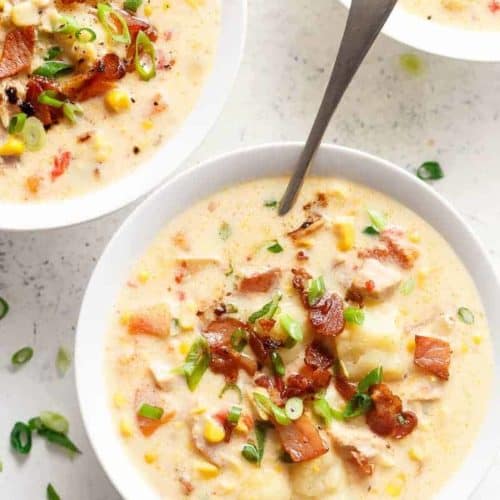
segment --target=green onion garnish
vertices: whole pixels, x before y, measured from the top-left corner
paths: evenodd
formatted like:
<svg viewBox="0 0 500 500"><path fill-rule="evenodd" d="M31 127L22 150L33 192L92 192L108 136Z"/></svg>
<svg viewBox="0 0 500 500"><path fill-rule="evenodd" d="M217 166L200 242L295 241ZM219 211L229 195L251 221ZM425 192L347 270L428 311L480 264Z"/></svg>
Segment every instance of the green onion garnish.
<svg viewBox="0 0 500 500"><path fill-rule="evenodd" d="M33 74L50 78L55 78L64 74L72 70L73 67L72 64L62 61L46 61L33 72Z"/></svg>
<svg viewBox="0 0 500 500"><path fill-rule="evenodd" d="M32 434L31 430L27 425L22 422L16 422L11 432L10 437L10 444L14 450L21 454L27 454L30 452L32 445Z"/></svg>
<svg viewBox="0 0 500 500"><path fill-rule="evenodd" d="M136 12L141 5L143 1L144 0L125 0L123 5L124 9L125 9L132 12Z"/></svg>
<svg viewBox="0 0 500 500"><path fill-rule="evenodd" d="M400 290L401 294L405 295L406 296L410 294L414 290L415 286L415 280L412 278L410 278L401 284Z"/></svg>
<svg viewBox="0 0 500 500"><path fill-rule="evenodd" d="M78 41L86 43L92 42L96 39L96 35L95 31L87 27L84 27L75 32L75 36Z"/></svg>
<svg viewBox="0 0 500 500"><path fill-rule="evenodd" d="M279 253L283 252L283 248L277 240L275 240L271 245L267 247L267 250L272 253Z"/></svg>
<svg viewBox="0 0 500 500"><path fill-rule="evenodd" d="M273 368L275 374L282 377L285 375L285 367L282 359L280 355L277 351L272 351L270 355L271 360Z"/></svg>
<svg viewBox="0 0 500 500"><path fill-rule="evenodd" d="M57 26L53 30L54 33L67 34L73 35L80 29L75 18L71 16L63 15L57 20Z"/></svg>
<svg viewBox="0 0 500 500"><path fill-rule="evenodd" d="M278 206L278 204L277 200L268 200L264 202L264 206L270 208L274 208Z"/></svg>
<svg viewBox="0 0 500 500"><path fill-rule="evenodd" d="M247 344L247 334L245 330L241 328L237 328L231 335L231 345L236 351L240 352L244 349Z"/></svg>
<svg viewBox="0 0 500 500"><path fill-rule="evenodd" d="M368 209L367 212L369 217L372 224L373 229L380 233L384 230L387 225L387 220L386 216L382 213L376 210L372 209Z"/></svg>
<svg viewBox="0 0 500 500"><path fill-rule="evenodd" d="M16 352L12 355L11 360L12 364L17 365L22 365L30 361L33 356L34 350L30 347L24 347Z"/></svg>
<svg viewBox="0 0 500 500"><path fill-rule="evenodd" d="M347 307L343 313L345 321L349 323L353 323L358 325L362 325L365 318L365 314L362 308L356 307Z"/></svg>
<svg viewBox="0 0 500 500"><path fill-rule="evenodd" d="M357 388L358 392L363 393L367 392L371 386L381 383L383 376L383 369L381 365L368 373L358 384Z"/></svg>
<svg viewBox="0 0 500 500"><path fill-rule="evenodd" d="M60 347L58 350L55 363L58 372L60 376L64 376L68 370L70 366L71 362L71 355L65 347Z"/></svg>
<svg viewBox="0 0 500 500"><path fill-rule="evenodd" d="M229 422L235 425L238 424L242 411L242 408L238 406L232 406L230 410L229 411L227 418Z"/></svg>
<svg viewBox="0 0 500 500"><path fill-rule="evenodd" d="M444 173L439 163L434 161L429 161L422 164L417 170L416 174L419 179L424 180L436 180L440 179L444 177Z"/></svg>
<svg viewBox="0 0 500 500"><path fill-rule="evenodd" d="M272 301L267 303L259 310L250 315L248 319L249 323L254 324L257 320L265 317L269 319L272 319L278 309L278 305L283 295L278 291L273 297Z"/></svg>
<svg viewBox="0 0 500 500"><path fill-rule="evenodd" d="M49 48L45 57L44 58L45 61L53 60L60 56L63 52L63 48L56 46Z"/></svg>
<svg viewBox="0 0 500 500"><path fill-rule="evenodd" d="M144 403L143 403L139 409L137 414L142 417L144 417L153 420L160 420L162 417L164 412L163 408L158 407Z"/></svg>
<svg viewBox="0 0 500 500"><path fill-rule="evenodd" d="M363 233L369 235L373 236L374 235L378 235L379 233L379 232L375 227L371 226L368 226L364 228Z"/></svg>
<svg viewBox="0 0 500 500"><path fill-rule="evenodd" d="M67 449L75 453L82 453L71 440L64 434L54 431L43 426L42 428L37 430L38 434L46 439L50 442L57 445Z"/></svg>
<svg viewBox="0 0 500 500"><path fill-rule="evenodd" d="M1 297L0 298L0 320L4 318L8 313L9 309L9 305L6 301L6 300Z"/></svg>
<svg viewBox="0 0 500 500"><path fill-rule="evenodd" d="M39 417L42 424L47 428L56 432L64 434L68 433L69 427L69 423L67 419L63 416L57 413L49 411L42 411Z"/></svg>
<svg viewBox="0 0 500 500"><path fill-rule="evenodd" d="M97 3L97 16L103 27L110 37L116 42L126 44L130 44L131 40L130 34L127 23L123 16L109 5L101 3Z"/></svg>
<svg viewBox="0 0 500 500"><path fill-rule="evenodd" d="M473 324L475 319L473 314L471 310L465 307L460 307L457 312L457 314L460 320L464 323L469 325Z"/></svg>
<svg viewBox="0 0 500 500"><path fill-rule="evenodd" d="M47 500L61 500L60 497L52 485L49 483L47 486L46 494L47 496Z"/></svg>
<svg viewBox="0 0 500 500"><path fill-rule="evenodd" d="M83 114L83 109L77 104L76 104L65 102L62 107L63 111L63 113L65 116L72 124L76 123L77 119L76 115L79 114L79 115Z"/></svg>
<svg viewBox="0 0 500 500"><path fill-rule="evenodd" d="M186 357L183 367L183 371L190 391L194 391L198 385L203 375L208 368L210 361L210 356L207 342L203 337L199 337L192 345Z"/></svg>
<svg viewBox="0 0 500 500"><path fill-rule="evenodd" d="M41 104L47 105L55 108L59 108L63 106L64 102L60 100L55 97L57 95L55 91L51 90L46 90L41 93L38 97L38 102Z"/></svg>
<svg viewBox="0 0 500 500"><path fill-rule="evenodd" d="M342 414L345 419L353 418L366 413L372 406L372 399L367 393L371 386L380 383L383 378L383 370L381 366L369 372L358 384L356 393L347 404L344 409Z"/></svg>
<svg viewBox="0 0 500 500"><path fill-rule="evenodd" d="M293 397L288 399L285 405L285 412L288 418L293 421L298 419L302 416L304 409L303 404L303 400L298 397Z"/></svg>
<svg viewBox="0 0 500 500"><path fill-rule="evenodd" d="M281 425L289 425L291 422L290 418L286 414L284 409L278 406L274 403L267 397L259 392L254 392L253 396L258 406L265 412L269 414L272 414L277 423Z"/></svg>
<svg viewBox="0 0 500 500"><path fill-rule="evenodd" d="M22 137L26 147L30 151L37 151L41 149L45 145L46 139L46 133L43 125L40 120L33 116L32 117L28 117L23 128L22 133Z"/></svg>
<svg viewBox="0 0 500 500"><path fill-rule="evenodd" d="M252 463L258 463L259 461L259 453L255 444L251 443L246 443L243 447L242 451L241 452L243 457L248 461Z"/></svg>
<svg viewBox="0 0 500 500"><path fill-rule="evenodd" d="M240 388L237 384L228 382L229 383L226 383L222 389L219 394L219 398L222 398L224 394L228 391L233 391L237 394L239 402L241 402L243 398L242 392Z"/></svg>
<svg viewBox="0 0 500 500"><path fill-rule="evenodd" d="M24 126L27 116L26 114L21 112L11 117L8 127L8 132L9 134L13 134L20 133L22 130Z"/></svg>
<svg viewBox="0 0 500 500"><path fill-rule="evenodd" d="M264 453L265 442L267 430L267 425L263 422L257 422L255 426L255 430L256 442L251 441L245 444L242 450L242 454L244 458L250 462L260 464L262 460Z"/></svg>
<svg viewBox="0 0 500 500"><path fill-rule="evenodd" d="M320 275L318 278L312 279L309 285L308 294L308 302L311 307L324 295L326 291L326 287L324 282L324 278Z"/></svg>
<svg viewBox="0 0 500 500"><path fill-rule="evenodd" d="M301 324L289 315L287 314L281 314L279 318L280 325L283 329L294 342L301 342L303 339L303 333L302 329Z"/></svg>
<svg viewBox="0 0 500 500"><path fill-rule="evenodd" d="M238 312L238 308L233 304L230 303L226 304L226 313L229 314L233 314Z"/></svg>
<svg viewBox="0 0 500 500"><path fill-rule="evenodd" d="M219 228L219 234L220 238L224 241L228 239L231 235L232 231L230 225L226 222L222 222L222 223Z"/></svg>
<svg viewBox="0 0 500 500"><path fill-rule="evenodd" d="M327 400L325 399L323 391L315 395L312 408L314 413L318 416L324 420L327 425L330 425L333 420L343 420L343 416L342 412L331 407Z"/></svg>
<svg viewBox="0 0 500 500"><path fill-rule="evenodd" d="M139 31L136 40L135 55L134 60L135 68L141 79L147 81L153 78L156 74L155 53L155 49L153 44L147 35L143 31ZM142 59L146 56L145 60Z"/></svg>

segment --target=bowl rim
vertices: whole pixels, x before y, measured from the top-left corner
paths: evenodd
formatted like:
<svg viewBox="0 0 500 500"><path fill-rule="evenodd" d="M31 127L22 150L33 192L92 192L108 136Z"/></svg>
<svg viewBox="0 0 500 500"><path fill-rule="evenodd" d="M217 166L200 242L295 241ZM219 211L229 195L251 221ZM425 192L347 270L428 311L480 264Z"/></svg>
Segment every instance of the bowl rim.
<svg viewBox="0 0 500 500"><path fill-rule="evenodd" d="M247 180L272 176L266 170L272 162L280 162L289 157L298 158L304 143L282 142L254 146L223 154L178 174L154 192L131 213L112 237L96 265L84 295L77 326L75 349L75 372L78 400L85 429L99 461L112 483L124 498L134 498L133 489L145 500L158 500L158 496L129 458L116 463L116 453L112 453L107 445L111 444L123 452L122 444L112 421L107 387L103 388L104 362L100 369L95 369L96 358L103 358L105 331L97 332L95 309L104 309L101 325L109 324L111 309L134 261L143 253L158 232L145 226L164 226L166 218L182 211L194 202L233 184ZM352 180L369 179L364 184L401 201L407 194L413 196L412 200L403 204L415 212L440 232L451 245L450 235L460 243L461 247L453 247L471 275L480 294L488 319L495 360L494 384L499 381L500 337L492 334L500 325L500 312L496 306L496 299L500 294L500 284L498 277L482 244L451 204L432 188L395 164L361 151L336 145L322 145L315 158L324 157L331 164L333 158L356 164L347 168L338 165L323 167L318 175L329 175ZM438 499L466 498L475 490L491 465L500 447L500 433L495 433L496 425L494 416L500 409L500 394L492 390L491 400L479 433L459 468L438 493ZM109 308L102 304L102 288L109 282L110 266L120 267L120 283L109 285L112 289L105 302L109 304ZM174 207L165 209L165 218L151 223L151 214L157 215L170 198ZM253 157L267 158L253 169L248 168ZM274 175L289 173L291 165L275 169ZM131 251L126 245L137 240L137 249ZM177 196L194 198L191 202L177 200ZM91 333L98 342L85 342ZM436 208L441 209L429 219L422 214L437 212ZM128 257L116 258L116 254L128 252ZM189 195L182 193L186 186L192 191ZM102 435L106 430L115 436ZM176 197L169 197L169 193L176 193ZM104 401L104 407L99 408L99 403Z"/></svg>
<svg viewBox="0 0 500 500"><path fill-rule="evenodd" d="M216 121L233 87L243 55L247 28L247 0L221 0L221 19L220 32L213 67L205 82L194 107L174 135L155 150L149 158L123 176L95 190L74 197L57 200L18 202L0 201L0 230L14 231L43 230L71 226L87 222L110 214L140 199L152 191L172 175L175 171L201 143Z"/></svg>
<svg viewBox="0 0 500 500"><path fill-rule="evenodd" d="M397 5L387 21L381 33L401 43L429 53L454 59L481 62L495 62L500 61L500 32L466 30L458 27L450 26L427 20L409 12L399 5ZM344 7L349 8L351 0L338 0Z"/></svg>

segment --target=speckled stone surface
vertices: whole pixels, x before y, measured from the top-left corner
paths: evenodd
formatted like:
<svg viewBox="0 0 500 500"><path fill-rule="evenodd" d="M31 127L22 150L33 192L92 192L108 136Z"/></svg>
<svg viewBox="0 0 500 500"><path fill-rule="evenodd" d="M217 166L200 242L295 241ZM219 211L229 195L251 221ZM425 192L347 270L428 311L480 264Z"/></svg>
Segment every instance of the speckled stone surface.
<svg viewBox="0 0 500 500"><path fill-rule="evenodd" d="M62 345L72 350L79 305L92 269L105 244L132 208L128 208L103 219L73 228L35 234L0 233L0 294L11 304L11 312L0 324L0 460L4 463L0 477L0 498L5 500L44 499L47 482L52 482L64 500L115 500L119 497L103 473L89 445L79 415L72 367L64 379L58 376L54 364L57 348ZM406 74L398 64L399 55L411 50L382 36L377 42L345 97L324 139L380 155L410 170L429 158L440 160L447 176L434 186L465 215L488 249L498 272L500 268L500 241L497 228L500 217L500 205L498 201L500 144L499 127L500 64L471 64L421 54L426 70L418 77ZM249 0L248 39L240 74L222 115L202 146L184 166L191 165L232 149L277 140L304 140L317 107L340 39L346 13L334 0ZM73 460L41 441L36 442L30 455L25 459L13 455L9 449L8 436L14 422L34 416L44 409L60 411L71 421L71 435L84 453ZM497 498L500 487L500 458L479 487L474 498L483 500ZM24 345L33 345L36 354L30 363L18 370L10 369L10 355Z"/></svg>

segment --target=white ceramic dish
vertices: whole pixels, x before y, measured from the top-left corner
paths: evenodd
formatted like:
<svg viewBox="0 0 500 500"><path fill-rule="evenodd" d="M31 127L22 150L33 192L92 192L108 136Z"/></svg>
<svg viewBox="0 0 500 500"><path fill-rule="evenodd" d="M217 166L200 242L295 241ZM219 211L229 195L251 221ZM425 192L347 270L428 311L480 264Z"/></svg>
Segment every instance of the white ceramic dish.
<svg viewBox="0 0 500 500"><path fill-rule="evenodd" d="M98 263L86 291L78 323L75 359L78 396L85 426L94 449L106 472L120 493L127 499L158 500L158 497L129 459L111 417L104 370L104 340L113 306L134 262L140 257L167 221L197 201L229 185L250 179L289 173L302 148L301 144L284 143L257 147L228 154L185 172L166 183L138 207L128 218L112 239ZM314 173L321 175L333 175L359 182L381 191L407 205L436 228L457 252L471 274L480 292L493 334L500 329L500 310L497 303L500 295L500 286L484 249L455 210L431 188L405 171L385 161L361 152L336 146L322 146L314 161ZM466 499L483 476L500 446L500 437L495 420L500 408L500 398L497 391L476 444L458 473L448 482L441 494L440 499ZM500 336L493 338L497 366L500 365ZM498 382L498 370L495 375Z"/></svg>
<svg viewBox="0 0 500 500"><path fill-rule="evenodd" d="M32 203L12 203L0 202L0 230L34 230L47 229L72 225L91 220L110 213L135 201L161 184L188 156L202 141L217 118L230 91L238 70L243 50L246 28L246 0L221 0L221 32L214 66L194 109L177 133L168 142L164 144L150 160L124 177L100 190L67 200Z"/></svg>
<svg viewBox="0 0 500 500"><path fill-rule="evenodd" d="M410 13L397 5L383 29L384 34L400 42L430 53L465 60L489 62L500 61L500 32L485 32L465 30L453 27L445 26L419 17ZM350 6L352 0L338 0L346 7Z"/></svg>

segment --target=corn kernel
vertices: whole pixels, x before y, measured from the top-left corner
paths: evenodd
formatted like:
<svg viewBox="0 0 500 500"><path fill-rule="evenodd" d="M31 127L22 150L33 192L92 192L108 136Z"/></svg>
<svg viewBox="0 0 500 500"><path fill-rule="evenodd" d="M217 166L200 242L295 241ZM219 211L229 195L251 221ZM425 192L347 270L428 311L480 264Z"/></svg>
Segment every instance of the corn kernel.
<svg viewBox="0 0 500 500"><path fill-rule="evenodd" d="M345 220L339 221L333 224L334 231L337 237L337 249L344 252L352 249L355 243L355 230L354 225L351 221Z"/></svg>
<svg viewBox="0 0 500 500"><path fill-rule="evenodd" d="M126 402L126 398L120 393L115 393L115 394L113 397L113 402L116 408L121 408L124 406Z"/></svg>
<svg viewBox="0 0 500 500"><path fill-rule="evenodd" d="M312 466L312 471L317 474L321 471L321 469L318 463L314 463Z"/></svg>
<svg viewBox="0 0 500 500"><path fill-rule="evenodd" d="M189 342L185 341L184 341L179 344L179 351L182 355L186 356L190 349L190 345Z"/></svg>
<svg viewBox="0 0 500 500"><path fill-rule="evenodd" d="M408 340L407 345L407 351L411 353L412 353L415 351L416 343L415 345L415 340L416 339L412 338Z"/></svg>
<svg viewBox="0 0 500 500"><path fill-rule="evenodd" d="M424 456L423 452L420 448L416 447L413 447L409 449L408 454L409 458L414 461L419 462L423 461Z"/></svg>
<svg viewBox="0 0 500 500"><path fill-rule="evenodd" d="M151 120L149 119L142 121L142 126L145 131L150 130L153 128L154 124L155 123Z"/></svg>
<svg viewBox="0 0 500 500"><path fill-rule="evenodd" d="M204 2L204 0L185 0L187 4L193 8L197 8L201 6Z"/></svg>
<svg viewBox="0 0 500 500"><path fill-rule="evenodd" d="M153 10L151 6L152 5L147 4L144 8L144 12L145 16L151 16Z"/></svg>
<svg viewBox="0 0 500 500"><path fill-rule="evenodd" d="M237 425L235 426L235 430L243 434L247 434L249 432L249 428L247 424L244 422L242 418L241 417L238 421Z"/></svg>
<svg viewBox="0 0 500 500"><path fill-rule="evenodd" d="M203 461L196 461L194 467L196 471L200 474L202 478L206 479L210 479L216 477L219 473L219 468L211 463Z"/></svg>
<svg viewBox="0 0 500 500"><path fill-rule="evenodd" d="M142 271L138 274L137 278L139 282L143 284L147 282L150 278L150 273L146 271Z"/></svg>
<svg viewBox="0 0 500 500"><path fill-rule="evenodd" d="M119 112L128 110L131 105L131 100L129 94L123 89L116 88L110 90L106 93L104 98L105 102L109 109L115 112Z"/></svg>
<svg viewBox="0 0 500 500"><path fill-rule="evenodd" d="M144 455L144 459L147 464L152 464L156 462L158 458L158 456L156 453L152 452L146 452Z"/></svg>
<svg viewBox="0 0 500 500"><path fill-rule="evenodd" d="M303 238L301 239L294 240L294 244L298 247L307 248L312 248L313 246L313 242L311 239Z"/></svg>
<svg viewBox="0 0 500 500"><path fill-rule="evenodd" d="M18 156L22 154L25 150L25 146L23 142L19 139L13 136L8 136L6 140L0 147L0 156Z"/></svg>
<svg viewBox="0 0 500 500"><path fill-rule="evenodd" d="M207 409L206 407L198 406L200 407L193 408L190 413L193 415L197 415L205 413Z"/></svg>
<svg viewBox="0 0 500 500"><path fill-rule="evenodd" d="M120 422L119 426L120 432L123 437L128 437L132 436L133 431L131 423L126 419L121 419Z"/></svg>
<svg viewBox="0 0 500 500"><path fill-rule="evenodd" d="M425 285L427 278L428 277L430 273L430 269L426 268L422 268L417 271L417 283L419 287L423 287Z"/></svg>
<svg viewBox="0 0 500 500"><path fill-rule="evenodd" d="M123 312L120 316L120 324L124 326L127 326L129 322L131 317L131 313L129 312Z"/></svg>
<svg viewBox="0 0 500 500"><path fill-rule="evenodd" d="M184 331L190 331L194 329L194 323L193 318L188 317L184 316L180 316L179 319L179 327Z"/></svg>
<svg viewBox="0 0 500 500"><path fill-rule="evenodd" d="M474 334L472 337L473 342L477 345L481 344L482 340L482 336L479 334Z"/></svg>
<svg viewBox="0 0 500 500"><path fill-rule="evenodd" d="M225 437L225 432L223 426L218 422L211 418L207 418L204 427L204 439L210 443L219 443L223 441Z"/></svg>
<svg viewBox="0 0 500 500"><path fill-rule="evenodd" d="M386 493L391 496L396 497L400 496L404 485L405 479L405 478L404 474L400 474L390 482L386 487Z"/></svg>
<svg viewBox="0 0 500 500"><path fill-rule="evenodd" d="M469 350L469 348L466 342L462 342L461 348L461 352L464 354L466 354Z"/></svg>
<svg viewBox="0 0 500 500"><path fill-rule="evenodd" d="M421 237L418 231L410 231L412 232L408 233L408 238L411 242L415 243L419 243L421 241Z"/></svg>
<svg viewBox="0 0 500 500"><path fill-rule="evenodd" d="M95 134L93 144L93 146L96 152L95 157L98 162L103 162L107 160L111 156L112 150L111 144L106 141L101 134Z"/></svg>
<svg viewBox="0 0 500 500"><path fill-rule="evenodd" d="M25 183L26 181L26 187L30 193L34 194L38 193L41 181L41 177L34 175L30 175L32 176L27 177Z"/></svg>

